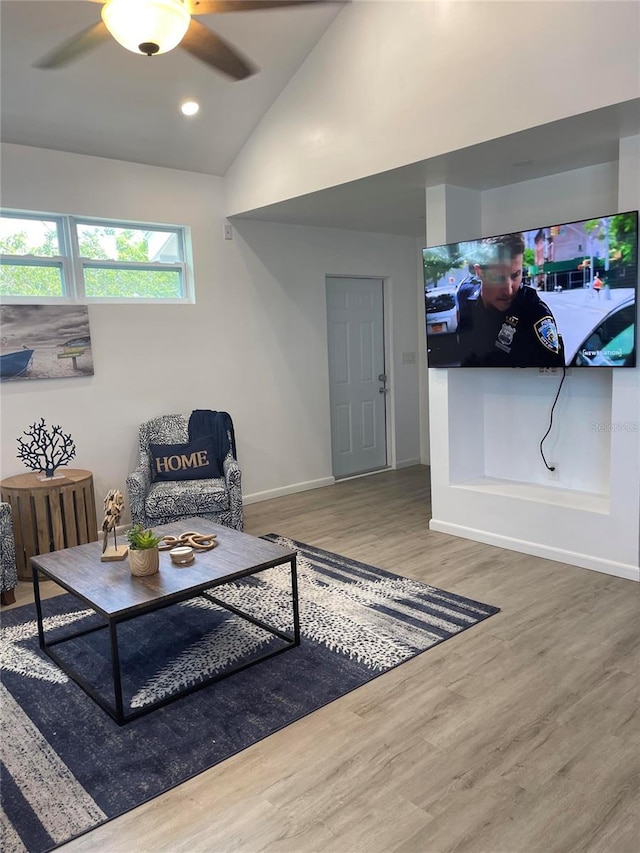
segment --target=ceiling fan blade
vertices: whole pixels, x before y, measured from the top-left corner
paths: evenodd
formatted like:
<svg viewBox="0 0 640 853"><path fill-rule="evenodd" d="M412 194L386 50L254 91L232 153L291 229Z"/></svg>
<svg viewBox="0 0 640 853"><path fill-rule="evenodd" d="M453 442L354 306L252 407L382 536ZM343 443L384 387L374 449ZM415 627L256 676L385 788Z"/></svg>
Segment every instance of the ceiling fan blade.
<svg viewBox="0 0 640 853"><path fill-rule="evenodd" d="M81 55L97 46L111 37L103 22L99 21L71 37L49 53L34 63L34 67L42 69L60 68L78 59Z"/></svg>
<svg viewBox="0 0 640 853"><path fill-rule="evenodd" d="M192 18L188 30L179 47L183 48L195 57L208 65L237 80L243 79L255 73L257 69L237 51L219 36Z"/></svg>
<svg viewBox="0 0 640 853"><path fill-rule="evenodd" d="M259 10L262 9L272 9L289 6L299 6L322 2L327 2L327 0L187 0L187 5L192 15L200 15L229 12Z"/></svg>

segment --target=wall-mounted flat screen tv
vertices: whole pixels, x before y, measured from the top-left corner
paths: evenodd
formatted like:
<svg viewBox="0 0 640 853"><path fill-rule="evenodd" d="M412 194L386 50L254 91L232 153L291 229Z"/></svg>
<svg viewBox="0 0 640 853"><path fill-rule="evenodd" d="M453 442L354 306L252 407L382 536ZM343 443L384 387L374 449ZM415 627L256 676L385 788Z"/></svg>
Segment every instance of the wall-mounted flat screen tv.
<svg viewBox="0 0 640 853"><path fill-rule="evenodd" d="M428 367L634 367L636 363L636 326L638 287L638 211L633 211L423 249L423 257Z"/></svg>

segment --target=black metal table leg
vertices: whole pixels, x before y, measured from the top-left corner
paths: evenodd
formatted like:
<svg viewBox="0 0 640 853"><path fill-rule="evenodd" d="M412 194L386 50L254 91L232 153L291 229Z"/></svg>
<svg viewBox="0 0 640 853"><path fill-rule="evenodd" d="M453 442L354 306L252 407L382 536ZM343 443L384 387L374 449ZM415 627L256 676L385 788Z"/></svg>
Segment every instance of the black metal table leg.
<svg viewBox="0 0 640 853"><path fill-rule="evenodd" d="M293 618L294 632L294 645L299 646L301 638L299 614L299 602L297 576L297 562L296 555L294 555L291 560L291 575L292 597Z"/></svg>
<svg viewBox="0 0 640 853"><path fill-rule="evenodd" d="M112 667L112 675L113 679L116 720L121 726L125 721L121 676L118 644L117 637L117 624L114 619L110 619L109 624L110 644Z"/></svg>
<svg viewBox="0 0 640 853"><path fill-rule="evenodd" d="M45 649L45 644L43 622L42 607L39 583L39 574L38 569L34 566L32 566L32 570L34 590L34 597L36 609L39 640L39 646L41 649Z"/></svg>

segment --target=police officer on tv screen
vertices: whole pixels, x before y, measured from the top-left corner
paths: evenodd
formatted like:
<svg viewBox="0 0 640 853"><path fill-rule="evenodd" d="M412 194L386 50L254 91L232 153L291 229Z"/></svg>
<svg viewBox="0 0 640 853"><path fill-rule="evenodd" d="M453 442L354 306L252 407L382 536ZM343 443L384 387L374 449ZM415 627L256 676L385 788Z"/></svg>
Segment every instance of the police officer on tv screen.
<svg viewBox="0 0 640 853"><path fill-rule="evenodd" d="M458 312L458 341L461 366L512 367L555 367L564 365L564 351L553 314L534 289L523 284L524 239L521 232L483 240L480 244L480 257L474 266L475 274L461 283L457 292Z"/></svg>

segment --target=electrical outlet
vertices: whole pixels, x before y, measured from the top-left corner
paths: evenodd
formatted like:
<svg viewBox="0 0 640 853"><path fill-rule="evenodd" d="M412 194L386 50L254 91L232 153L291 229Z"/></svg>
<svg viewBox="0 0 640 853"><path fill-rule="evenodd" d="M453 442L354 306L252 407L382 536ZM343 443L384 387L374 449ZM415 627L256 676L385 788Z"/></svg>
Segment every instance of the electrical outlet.
<svg viewBox="0 0 640 853"><path fill-rule="evenodd" d="M539 367L538 372L539 370L539 376L548 377L556 377L560 375L560 368L556 367Z"/></svg>
<svg viewBox="0 0 640 853"><path fill-rule="evenodd" d="M225 240L233 240L233 233L231 224L225 223L223 226L223 236Z"/></svg>
<svg viewBox="0 0 640 853"><path fill-rule="evenodd" d="M551 481L559 481L559 474L558 465L551 463L551 467L555 470L547 470L548 479Z"/></svg>

